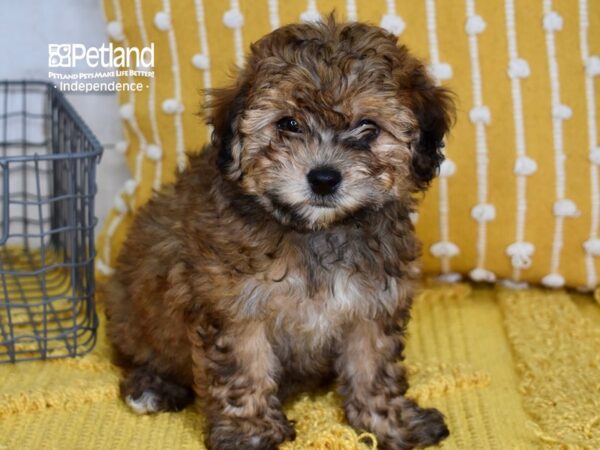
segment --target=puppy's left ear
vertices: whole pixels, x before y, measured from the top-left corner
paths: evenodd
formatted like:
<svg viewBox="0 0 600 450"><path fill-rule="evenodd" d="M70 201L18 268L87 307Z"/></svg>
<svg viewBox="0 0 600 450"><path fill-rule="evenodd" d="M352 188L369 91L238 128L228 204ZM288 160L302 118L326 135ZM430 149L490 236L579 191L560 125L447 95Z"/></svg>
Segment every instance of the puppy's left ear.
<svg viewBox="0 0 600 450"><path fill-rule="evenodd" d="M448 89L436 85L423 65L418 65L412 73L409 91L409 95L413 112L417 120L420 134L414 144L414 152L412 162L412 172L417 188L421 190L426 189L431 181L438 173L440 165L444 159L442 151L444 137L448 132L454 121L455 108L452 93Z"/></svg>

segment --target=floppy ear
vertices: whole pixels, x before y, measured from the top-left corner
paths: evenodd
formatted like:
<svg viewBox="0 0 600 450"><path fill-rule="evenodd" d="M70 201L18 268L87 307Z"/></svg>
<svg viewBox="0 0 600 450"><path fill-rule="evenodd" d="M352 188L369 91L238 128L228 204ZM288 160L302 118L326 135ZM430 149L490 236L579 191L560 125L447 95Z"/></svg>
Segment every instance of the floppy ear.
<svg viewBox="0 0 600 450"><path fill-rule="evenodd" d="M244 109L248 91L248 87L247 83L238 82L238 83L230 87L218 89L212 89L209 91L210 99L207 103L208 117L207 122L214 127L211 138L212 143L218 150L217 164L220 170L232 178L239 178L240 162L240 155L242 144L242 138L238 132L240 116Z"/></svg>
<svg viewBox="0 0 600 450"><path fill-rule="evenodd" d="M412 163L412 173L418 189L426 189L431 181L438 173L440 164L445 160L442 151L444 138L453 123L455 109L452 92L443 87L437 86L426 72L425 66L420 65L412 72L410 92L412 108L418 123L419 131L419 136L414 145L414 153Z"/></svg>

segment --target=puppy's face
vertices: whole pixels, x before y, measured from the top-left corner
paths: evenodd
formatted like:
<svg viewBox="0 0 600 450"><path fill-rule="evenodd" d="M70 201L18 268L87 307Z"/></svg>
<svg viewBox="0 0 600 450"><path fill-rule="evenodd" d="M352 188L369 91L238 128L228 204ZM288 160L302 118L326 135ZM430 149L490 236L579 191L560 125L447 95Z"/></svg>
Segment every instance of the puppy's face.
<svg viewBox="0 0 600 450"><path fill-rule="evenodd" d="M442 158L439 148L450 123L452 105L447 91L434 85L421 63L412 57L404 47L397 47L395 38L381 29L361 24L337 25L331 19L327 24L293 25L276 30L253 45L247 63L234 87L213 92L211 122L214 126L213 142L219 149L219 165L225 176L239 185L244 192L254 197L281 222L306 230L325 228L363 209L378 209L391 200L405 198L426 187L436 173Z"/></svg>

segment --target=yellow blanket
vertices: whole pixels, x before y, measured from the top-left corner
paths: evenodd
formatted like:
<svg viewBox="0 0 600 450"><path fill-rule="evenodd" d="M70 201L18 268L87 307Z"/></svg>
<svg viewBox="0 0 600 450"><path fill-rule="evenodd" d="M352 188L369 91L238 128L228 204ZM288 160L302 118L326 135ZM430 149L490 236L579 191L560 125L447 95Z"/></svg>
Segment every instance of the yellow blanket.
<svg viewBox="0 0 600 450"><path fill-rule="evenodd" d="M600 449L600 308L592 298L559 292L532 290L518 292L489 289L474 289L467 285L425 287L415 304L406 354L411 384L410 394L422 404L439 408L447 417L452 436L441 445L443 449L477 450L490 449ZM0 366L0 449L112 449L203 449L201 431L203 420L195 405L182 412L147 416L135 416L118 398L118 372L108 361L108 346L101 328L99 343L93 353L83 358ZM332 391L317 395L301 397L285 406L288 417L296 421L298 436L295 442L284 444L283 449L302 449L335 450L376 448L369 435L355 432L345 424L339 398Z"/></svg>

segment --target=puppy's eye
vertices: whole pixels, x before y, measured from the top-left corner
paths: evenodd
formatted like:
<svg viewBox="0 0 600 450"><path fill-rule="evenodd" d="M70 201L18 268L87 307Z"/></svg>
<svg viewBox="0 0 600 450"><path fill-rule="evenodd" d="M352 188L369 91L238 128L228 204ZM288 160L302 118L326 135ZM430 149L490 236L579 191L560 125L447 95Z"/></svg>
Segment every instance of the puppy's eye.
<svg viewBox="0 0 600 450"><path fill-rule="evenodd" d="M379 135L380 129L376 123L369 119L362 119L355 128L359 140L367 141L369 142L375 139Z"/></svg>
<svg viewBox="0 0 600 450"><path fill-rule="evenodd" d="M293 133L301 133L302 131L300 125L298 121L292 117L284 117L277 122L277 128L282 131Z"/></svg>

